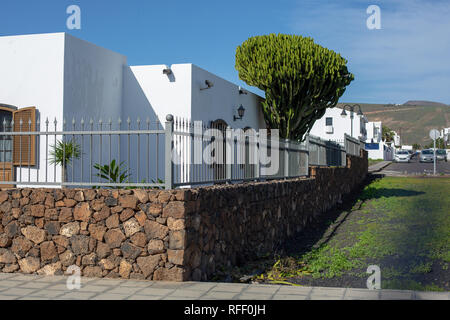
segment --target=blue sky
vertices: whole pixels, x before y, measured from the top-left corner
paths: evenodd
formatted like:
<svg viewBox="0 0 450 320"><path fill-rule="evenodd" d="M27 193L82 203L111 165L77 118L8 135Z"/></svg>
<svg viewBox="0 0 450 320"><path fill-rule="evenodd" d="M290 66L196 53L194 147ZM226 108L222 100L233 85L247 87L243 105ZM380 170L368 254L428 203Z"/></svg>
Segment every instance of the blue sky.
<svg viewBox="0 0 450 320"><path fill-rule="evenodd" d="M355 74L355 80L348 88L341 101L376 103L403 103L409 100L432 100L450 104L450 18L450 0L318 0L239 1L193 0L189 1L117 0L43 0L39 1L19 0L2 0L0 7L0 35L8 35L55 32L66 32L83 39L126 55L130 65L193 63L231 81L244 85L238 78L238 74L234 67L236 47L251 36L273 33L284 33L311 36L320 44L342 54L349 62L349 70ZM82 30L66 30L66 7L76 3L81 8ZM367 7L373 3L381 7L382 30L370 30L366 27Z"/></svg>

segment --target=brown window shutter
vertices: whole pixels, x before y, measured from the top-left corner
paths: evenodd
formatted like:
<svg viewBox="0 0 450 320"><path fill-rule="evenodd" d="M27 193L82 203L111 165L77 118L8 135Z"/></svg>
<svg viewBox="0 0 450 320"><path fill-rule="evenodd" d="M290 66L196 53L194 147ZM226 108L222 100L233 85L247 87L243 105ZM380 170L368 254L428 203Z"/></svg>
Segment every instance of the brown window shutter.
<svg viewBox="0 0 450 320"><path fill-rule="evenodd" d="M13 143L13 164L16 166L36 166L36 136L23 135L21 136L14 136ZM30 107L28 108L23 108L13 112L13 117L14 123L13 132L32 132L36 131L36 107ZM19 124L22 119L22 126ZM31 125L29 122L31 119Z"/></svg>

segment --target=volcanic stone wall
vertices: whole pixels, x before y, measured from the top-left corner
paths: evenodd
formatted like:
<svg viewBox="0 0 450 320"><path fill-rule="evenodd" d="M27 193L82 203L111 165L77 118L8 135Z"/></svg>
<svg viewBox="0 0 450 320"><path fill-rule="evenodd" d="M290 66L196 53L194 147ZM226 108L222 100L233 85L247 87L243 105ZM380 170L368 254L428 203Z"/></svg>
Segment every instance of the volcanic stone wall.
<svg viewBox="0 0 450 320"><path fill-rule="evenodd" d="M347 156L347 168L311 168L311 177L298 179L219 186L190 189L169 190L19 189L1 190L0 195L0 271L4 273L18 272L22 273L52 275L64 274L68 267L74 265L80 267L82 276L173 281L208 280L218 267L236 265L271 251L278 244L306 227L311 219L335 205L342 197L361 183L367 174L367 153L363 151L363 158Z"/></svg>

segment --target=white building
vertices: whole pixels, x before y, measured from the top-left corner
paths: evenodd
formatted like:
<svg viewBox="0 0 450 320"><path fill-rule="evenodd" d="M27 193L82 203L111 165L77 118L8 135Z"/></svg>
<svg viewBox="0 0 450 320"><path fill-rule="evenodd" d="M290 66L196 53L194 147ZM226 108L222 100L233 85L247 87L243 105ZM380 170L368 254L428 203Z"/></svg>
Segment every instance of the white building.
<svg viewBox="0 0 450 320"><path fill-rule="evenodd" d="M393 159L394 153L394 148L387 144L382 140L382 122L367 122L367 136L366 143L365 147L368 152L369 159L381 159L389 161Z"/></svg>
<svg viewBox="0 0 450 320"><path fill-rule="evenodd" d="M382 122L367 122L367 129L366 150L368 151L368 155L369 159L385 159L384 155L385 151L384 144L382 140Z"/></svg>
<svg viewBox="0 0 450 320"><path fill-rule="evenodd" d="M392 132L394 132L394 136L393 139L394 145L396 148L400 148L401 146L401 138L399 134L395 131Z"/></svg>
<svg viewBox="0 0 450 320"><path fill-rule="evenodd" d="M367 130L367 138L366 142L369 143L378 143L383 140L382 139L382 122L368 122L366 126Z"/></svg>
<svg viewBox="0 0 450 320"><path fill-rule="evenodd" d="M366 124L368 123L367 118L363 115L358 115L355 111L353 114L353 119L350 111L346 110L346 115L343 115L343 109L335 107L327 109L325 115L320 119L316 121L310 133L312 135L317 136L325 140L342 141L345 134L352 136L354 138L365 141L367 137L367 133Z"/></svg>
<svg viewBox="0 0 450 320"><path fill-rule="evenodd" d="M352 122L351 113L347 108L344 114L342 108L333 108L327 109L325 115L315 123L310 133L312 135L317 136L325 140L329 140L342 142L345 134L349 135L366 143L365 147L368 152L368 157L371 159L383 159L389 161L393 159L394 149L382 140L382 122L369 122L364 115L358 115L355 109ZM396 138L399 142L399 137L396 133Z"/></svg>
<svg viewBox="0 0 450 320"><path fill-rule="evenodd" d="M450 128L445 128L441 130L441 136L444 140L444 141L448 146L450 143Z"/></svg>
<svg viewBox="0 0 450 320"><path fill-rule="evenodd" d="M71 129L73 118L78 128L83 118L87 129L90 125L89 120L93 119L95 129L107 127L110 118L114 127L119 119L123 119L122 127L126 129L128 117L132 120L132 127L136 127L136 120L139 116L144 126L147 116L152 120L152 128L163 128L167 114L197 120L201 120L208 124L213 121L234 128L265 128L264 120L261 110L262 97L242 89L238 86L192 64L128 66L127 59L124 55L102 48L64 33L43 34L0 37L0 108L1 122L6 119L7 123L23 114L32 119L31 131L45 131L47 117L50 122L48 130L55 130L54 120L57 122L56 130L61 130L65 118L67 122L66 128ZM12 177L30 176L30 181L61 181L61 170L48 170L45 136L41 136L40 142L32 143L32 153L29 159L21 159L21 166L13 159L17 148L15 144L0 154L0 163L1 179ZM160 160L151 173L152 177L163 178L164 162ZM88 176L92 166L86 166L76 169L81 175ZM245 107L245 116L240 120L234 119L240 106ZM138 162L139 152L133 151L130 162L133 166ZM126 150L120 149L121 158L126 159ZM161 140L159 151L163 154L164 141ZM55 141L53 137L49 137L48 145L52 145ZM102 153L103 159L108 159L106 148ZM113 143L112 149L117 152L117 143ZM15 121L14 131L19 121ZM37 123L34 128L34 119Z"/></svg>

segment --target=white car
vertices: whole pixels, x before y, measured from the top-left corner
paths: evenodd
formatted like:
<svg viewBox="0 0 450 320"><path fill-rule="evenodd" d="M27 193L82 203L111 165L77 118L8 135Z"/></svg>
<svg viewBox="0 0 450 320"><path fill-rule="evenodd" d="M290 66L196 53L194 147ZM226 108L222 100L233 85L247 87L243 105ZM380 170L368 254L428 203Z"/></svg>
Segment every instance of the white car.
<svg viewBox="0 0 450 320"><path fill-rule="evenodd" d="M394 157L394 162L410 162L411 157L410 153L406 150L401 150L397 151Z"/></svg>

